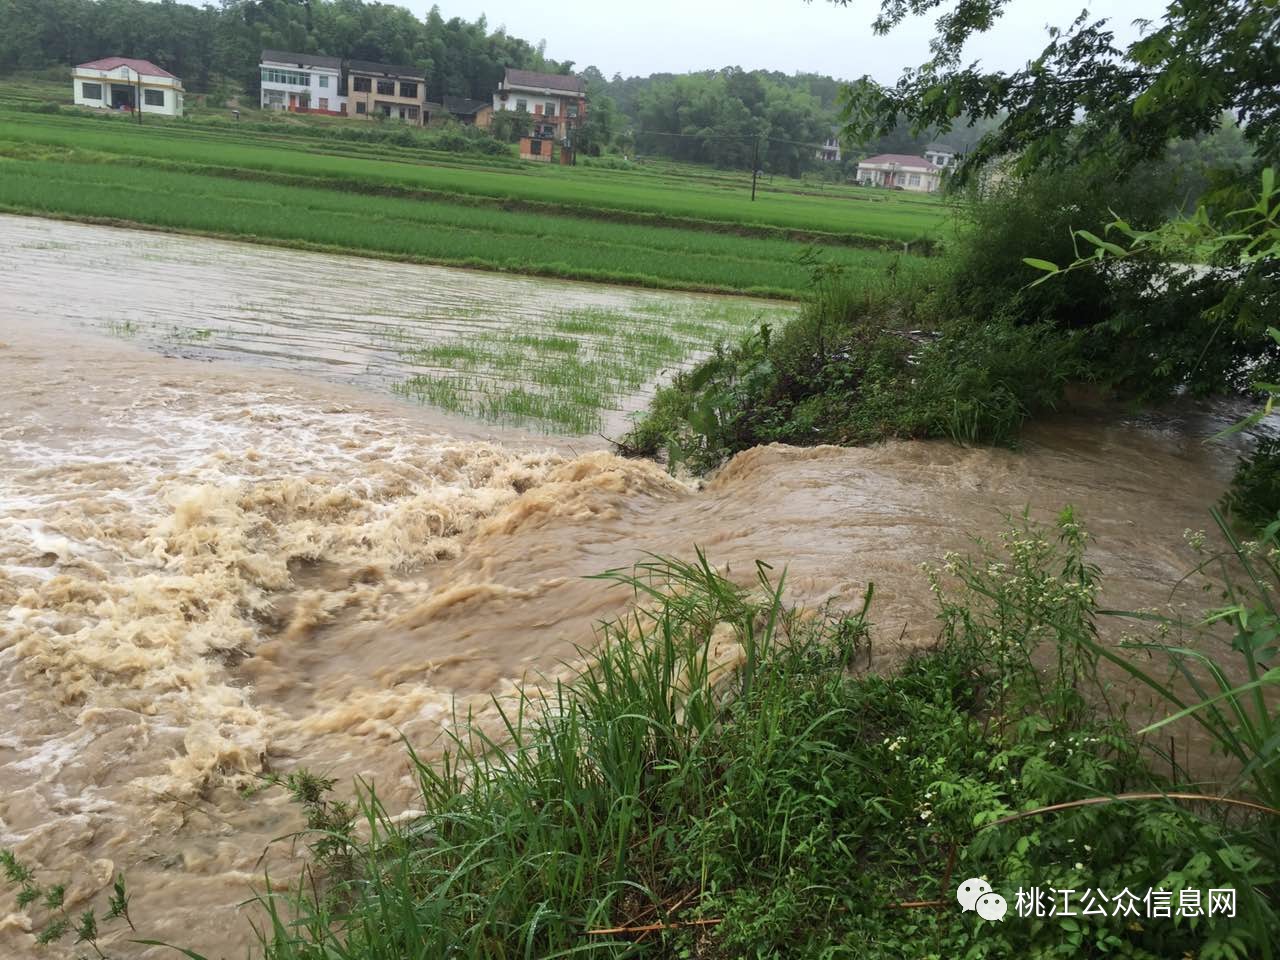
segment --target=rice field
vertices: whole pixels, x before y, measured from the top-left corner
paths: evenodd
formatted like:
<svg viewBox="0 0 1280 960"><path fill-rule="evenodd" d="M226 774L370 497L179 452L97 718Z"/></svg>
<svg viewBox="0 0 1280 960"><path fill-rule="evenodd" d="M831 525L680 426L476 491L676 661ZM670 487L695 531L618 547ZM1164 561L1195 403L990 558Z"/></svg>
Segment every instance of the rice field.
<svg viewBox="0 0 1280 960"><path fill-rule="evenodd" d="M456 414L558 434L621 433L661 379L761 324L785 322L809 287L816 258L865 288L926 279L936 262L908 251L909 242L941 236L946 207L931 199L794 181L762 182L754 204L744 174L660 162L624 169L526 164L506 155L450 154L417 148L413 136L391 145L332 137L333 124L255 118L243 128L203 113L186 120L133 123L125 117L0 103L0 211L104 226L78 226L33 219L21 256L27 271L47 255L47 277L73 277L86 284L80 322L178 355L268 364L380 388ZM610 289L557 283L565 279L621 285ZM2 218L10 235L23 233L22 218ZM42 289L29 299L35 316L45 308ZM740 294L758 299L717 300L699 293ZM111 230L105 225L146 227L153 232ZM433 273L427 265L474 268ZM658 294L620 287L681 291Z"/></svg>
<svg viewBox="0 0 1280 960"><path fill-rule="evenodd" d="M517 170L451 164L399 162L315 151L298 145L261 142L264 136L177 122L136 125L120 118L9 113L0 118L0 143L57 147L173 164L185 164L442 192L462 197L543 203L581 211L634 213L746 226L769 227L908 242L935 233L943 222L945 207L935 202L904 201L883 193L866 200L821 197L765 191L752 203L746 190L688 179L659 181L624 171L527 163Z"/></svg>
<svg viewBox="0 0 1280 960"><path fill-rule="evenodd" d="M629 414L645 406L657 383L715 347L767 322L779 327L796 312L788 303L603 286L355 258L110 227L0 215L0 243L23 268L0 274L0 295L5 321L33 329L71 324L169 355L289 371L393 394L458 415L548 434L621 436L629 426Z"/></svg>
<svg viewBox="0 0 1280 960"><path fill-rule="evenodd" d="M134 222L159 228L394 259L623 284L794 299L804 294L811 270L798 259L807 246L796 241L583 218L438 201L360 195L344 191L266 183L145 168L122 163L81 163L64 160L0 160L0 210L113 222ZM932 261L888 250L826 245L821 256L864 284L883 283L887 276L927 272Z"/></svg>
<svg viewBox="0 0 1280 960"><path fill-rule="evenodd" d="M627 414L639 410L662 375L674 371L761 322L782 322L787 316L782 310L744 309L745 304L697 302L684 304L648 303L626 311L592 308L561 311L503 329L491 329L446 341L402 346L403 357L412 366L428 368L395 385L396 392L453 412L503 424L546 427L565 434L588 434L625 424Z"/></svg>

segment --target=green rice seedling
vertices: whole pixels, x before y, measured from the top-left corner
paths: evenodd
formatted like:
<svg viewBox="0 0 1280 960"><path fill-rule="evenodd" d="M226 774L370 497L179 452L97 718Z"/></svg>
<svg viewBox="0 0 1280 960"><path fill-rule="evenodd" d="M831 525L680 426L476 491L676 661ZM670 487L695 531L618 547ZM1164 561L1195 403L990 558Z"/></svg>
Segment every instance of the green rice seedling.
<svg viewBox="0 0 1280 960"><path fill-rule="evenodd" d="M442 344L433 344L417 347L402 353L403 359L412 364L429 365L451 368L461 367L469 369L488 359L488 354L479 347L462 343L451 342Z"/></svg>
<svg viewBox="0 0 1280 960"><path fill-rule="evenodd" d="M661 370L686 362L711 346L710 334L696 340L669 331L662 319L674 309L668 304L641 302L624 310L598 309L524 319L509 328L488 327L468 333L464 338L403 349L400 356L408 364L439 369L401 391L427 403L437 396L445 409L491 420L571 433L599 432L602 411L622 409L624 399L649 386ZM731 330L735 317L756 319L759 309L709 303L683 307L691 316L714 315L716 324ZM472 376L466 381L443 371L463 371ZM786 315L786 308L777 308L778 315Z"/></svg>
<svg viewBox="0 0 1280 960"><path fill-rule="evenodd" d="M577 338L552 334L544 335L529 333L527 334L517 334L510 337L508 341L512 345L532 348L535 353L553 352L567 354L577 353L582 344Z"/></svg>
<svg viewBox="0 0 1280 960"><path fill-rule="evenodd" d="M599 310L581 310L562 315L553 320L552 327L557 333L576 335L601 335L610 333L615 329L619 318L615 313Z"/></svg>
<svg viewBox="0 0 1280 960"><path fill-rule="evenodd" d="M450 412L469 413L470 398L475 391L475 381L468 377L436 377L418 373L402 382L392 385L393 392L439 407Z"/></svg>
<svg viewBox="0 0 1280 960"><path fill-rule="evenodd" d="M680 184L657 183L622 172L605 174L568 168L551 170L492 169L456 163L390 162L369 157L336 155L297 149L297 145L265 143L244 132L198 130L188 126L153 125L144 129L77 116L37 116L13 113L0 117L0 140L71 148L148 161L325 180L365 189L374 185L420 190L478 200L543 204L549 209L596 217L630 214L668 222L786 229L898 240L910 240L940 228L946 211L938 202L833 203L830 198L767 192L751 203L745 190L729 192L688 179Z"/></svg>

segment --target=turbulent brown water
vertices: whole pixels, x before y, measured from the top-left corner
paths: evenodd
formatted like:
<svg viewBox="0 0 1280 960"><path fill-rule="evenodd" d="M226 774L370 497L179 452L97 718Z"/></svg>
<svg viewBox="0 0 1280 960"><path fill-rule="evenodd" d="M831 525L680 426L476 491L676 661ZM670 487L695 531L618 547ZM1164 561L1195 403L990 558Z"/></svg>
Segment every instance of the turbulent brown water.
<svg viewBox="0 0 1280 960"><path fill-rule="evenodd" d="M141 935L177 942L213 957L241 956L251 939L242 903L268 868L285 880L296 865L290 844L269 841L298 828L295 810L274 790L246 799L237 791L264 771L306 767L342 779L371 778L392 808L412 805L401 735L427 755L455 712L493 720L490 696L506 697L522 679L566 671L597 620L625 610L626 595L582 578L660 552L689 557L701 545L713 562L746 577L756 559L787 567L792 599L852 605L876 582L874 654L884 663L934 637L933 605L918 565L1003 526L1002 515L1027 508L1043 519L1071 502L1088 521L1111 599L1133 606L1161 603L1191 562L1182 531L1201 526L1227 478L1197 422L1118 423L1072 419L1036 428L1022 451L960 449L943 443L893 443L859 449L767 447L741 454L702 487L674 480L653 464L624 461L598 449L450 421L417 407L294 373L166 357L61 324L57 277L40 275L50 318L21 317L0 300L0 844L36 865L43 880L69 879L72 908L101 893L115 871L128 874ZM6 895L0 902L0 957L32 954L28 922ZM195 303L207 292L194 267L177 280ZM120 946L126 956L167 956L162 949Z"/></svg>

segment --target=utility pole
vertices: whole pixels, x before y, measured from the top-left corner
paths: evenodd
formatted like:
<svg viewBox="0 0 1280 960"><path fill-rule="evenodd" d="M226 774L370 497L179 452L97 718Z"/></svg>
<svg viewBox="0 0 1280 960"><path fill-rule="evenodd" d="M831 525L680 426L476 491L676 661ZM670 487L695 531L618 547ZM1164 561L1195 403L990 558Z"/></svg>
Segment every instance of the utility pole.
<svg viewBox="0 0 1280 960"><path fill-rule="evenodd" d="M141 125L142 121L142 100L143 94L140 71L134 70L136 79L136 95L135 110L137 117L138 124Z"/></svg>
<svg viewBox="0 0 1280 960"><path fill-rule="evenodd" d="M756 189L758 165L758 157L759 137L758 135L753 138L752 182L751 202L754 202L756 198Z"/></svg>

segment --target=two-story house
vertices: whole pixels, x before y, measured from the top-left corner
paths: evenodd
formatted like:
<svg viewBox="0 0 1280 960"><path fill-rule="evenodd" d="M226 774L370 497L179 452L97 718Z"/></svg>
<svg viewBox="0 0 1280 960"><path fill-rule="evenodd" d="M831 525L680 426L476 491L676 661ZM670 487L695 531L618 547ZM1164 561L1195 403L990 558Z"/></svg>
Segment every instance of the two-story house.
<svg viewBox="0 0 1280 960"><path fill-rule="evenodd" d="M939 167L945 169L955 166L957 154L954 149L942 144L930 143L924 151L924 158Z"/></svg>
<svg viewBox="0 0 1280 960"><path fill-rule="evenodd" d="M183 86L180 79L147 60L118 57L108 57L80 64L73 68L73 102L78 106L132 111L140 107L141 112L180 117L183 113Z"/></svg>
<svg viewBox="0 0 1280 960"><path fill-rule="evenodd" d="M549 74L508 68L493 98L493 111L524 111L532 117L531 136L536 139L564 141L569 138L569 131L585 118L586 110L585 85L581 78L573 75Z"/></svg>
<svg viewBox="0 0 1280 960"><path fill-rule="evenodd" d="M353 60L348 63L346 104L348 117L361 118L383 117L421 126L426 123L426 80L424 72L414 67Z"/></svg>
<svg viewBox="0 0 1280 960"><path fill-rule="evenodd" d="M264 49L260 60L261 82L260 106L264 109L342 114L345 99L341 92L342 62L340 58L319 55Z"/></svg>
<svg viewBox="0 0 1280 960"><path fill-rule="evenodd" d="M832 128L831 134L824 142L817 152L817 159L826 162L840 162L842 158L840 135L841 129L838 125Z"/></svg>

